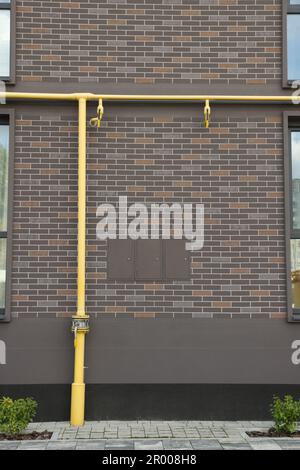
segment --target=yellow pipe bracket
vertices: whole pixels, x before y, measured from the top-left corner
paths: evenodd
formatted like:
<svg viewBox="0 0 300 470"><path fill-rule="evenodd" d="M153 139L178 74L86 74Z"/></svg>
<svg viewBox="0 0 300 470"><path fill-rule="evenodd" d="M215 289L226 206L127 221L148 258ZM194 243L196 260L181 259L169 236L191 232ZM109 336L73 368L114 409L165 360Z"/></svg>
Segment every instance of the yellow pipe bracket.
<svg viewBox="0 0 300 470"><path fill-rule="evenodd" d="M208 128L209 128L210 123L211 111L209 99L205 101L204 111L205 127Z"/></svg>
<svg viewBox="0 0 300 470"><path fill-rule="evenodd" d="M93 128L94 127L100 128L102 119L104 113L103 100L101 99L99 99L99 103L97 109L97 117L93 118L90 119L90 124Z"/></svg>

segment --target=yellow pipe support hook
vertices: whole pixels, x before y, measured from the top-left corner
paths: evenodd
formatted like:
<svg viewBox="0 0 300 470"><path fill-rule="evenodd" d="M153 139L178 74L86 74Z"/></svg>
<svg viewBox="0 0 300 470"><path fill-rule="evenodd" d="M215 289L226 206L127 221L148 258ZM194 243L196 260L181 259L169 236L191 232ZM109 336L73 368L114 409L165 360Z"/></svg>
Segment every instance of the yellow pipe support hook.
<svg viewBox="0 0 300 470"><path fill-rule="evenodd" d="M210 122L211 110L209 100L207 100L205 101L204 114L205 124L206 128L209 128Z"/></svg>
<svg viewBox="0 0 300 470"><path fill-rule="evenodd" d="M90 119L90 124L93 128L94 127L100 128L101 123L104 112L103 101L102 99L99 99L99 103L97 109L97 117L93 118Z"/></svg>

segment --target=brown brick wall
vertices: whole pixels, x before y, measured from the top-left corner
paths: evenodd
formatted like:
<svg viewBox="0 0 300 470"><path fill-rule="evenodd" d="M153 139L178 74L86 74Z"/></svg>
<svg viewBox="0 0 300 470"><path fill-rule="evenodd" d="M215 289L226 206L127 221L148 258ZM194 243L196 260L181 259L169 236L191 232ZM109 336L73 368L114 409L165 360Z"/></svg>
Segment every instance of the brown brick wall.
<svg viewBox="0 0 300 470"><path fill-rule="evenodd" d="M191 84L270 85L279 83L282 75L281 66L281 0L138 0L104 0L100 2L89 0L75 1L17 0L17 79L27 82L81 82L105 84L122 83L146 85L159 84Z"/></svg>
<svg viewBox="0 0 300 470"><path fill-rule="evenodd" d="M270 109L266 112L259 109L248 112L242 107L218 107L209 130L204 129L196 107L183 110L165 108L157 112L154 107L122 109L107 105L101 130L88 129L88 229L87 272L87 311L91 316L168 317L205 316L281 317L286 315L283 185L283 145L281 112ZM76 310L77 127L75 107L64 108L18 110L16 125L13 292L13 316L71 316ZM201 252L192 254L192 276L189 282L176 281L167 283L123 283L106 280L106 243L96 240L96 207L103 202L116 203L119 195L127 195L129 202L163 203L182 202L205 203L205 246ZM94 115L94 106L90 105L89 116Z"/></svg>
<svg viewBox="0 0 300 470"><path fill-rule="evenodd" d="M138 106L105 104L104 120L100 131L88 128L88 194L87 311L91 316L168 317L203 316L278 318L286 316L284 225L282 108L214 105L210 130L203 128L203 106L166 105ZM281 0L159 0L49 1L17 0L16 88L37 91L75 91L81 89L100 93L103 89L115 92L124 86L128 93L143 92L166 93L224 93L229 86L232 93L281 93L282 63L282 37ZM77 114L75 105L16 104L15 186L12 282L12 315L22 317L70 316L76 312L77 195ZM192 255L192 276L190 282L150 283L121 283L106 280L106 244L96 240L96 207L103 202L116 203L119 195L128 195L128 202L205 203L205 247L200 253ZM95 115L95 104L89 104L89 118Z"/></svg>
<svg viewBox="0 0 300 470"><path fill-rule="evenodd" d="M68 115L45 109L36 115L30 110L24 114L17 111L15 131L15 179L14 186L13 271L12 314L22 316L42 316L63 315L74 310L76 292L77 208L77 136L76 115L72 113Z"/></svg>

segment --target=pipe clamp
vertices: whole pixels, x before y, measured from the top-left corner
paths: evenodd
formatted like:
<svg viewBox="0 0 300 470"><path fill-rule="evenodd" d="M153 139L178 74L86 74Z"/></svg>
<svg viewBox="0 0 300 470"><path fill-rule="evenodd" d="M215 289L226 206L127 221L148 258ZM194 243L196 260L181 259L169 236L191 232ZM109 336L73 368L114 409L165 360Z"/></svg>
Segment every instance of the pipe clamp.
<svg viewBox="0 0 300 470"><path fill-rule="evenodd" d="M89 317L81 317L75 316L73 317L72 318L72 332L81 332L79 331L88 332L89 330Z"/></svg>

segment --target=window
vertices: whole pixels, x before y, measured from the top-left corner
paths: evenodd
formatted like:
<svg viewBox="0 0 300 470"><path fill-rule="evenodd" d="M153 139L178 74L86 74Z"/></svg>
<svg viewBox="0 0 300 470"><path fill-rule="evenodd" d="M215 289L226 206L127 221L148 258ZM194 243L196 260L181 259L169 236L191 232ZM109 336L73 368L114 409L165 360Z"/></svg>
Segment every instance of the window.
<svg viewBox="0 0 300 470"><path fill-rule="evenodd" d="M289 137L290 157L290 172L291 180L290 184L291 204L290 203L291 213L290 240L290 270L292 311L296 315L300 313L300 127L298 128L296 122L294 125L290 125Z"/></svg>
<svg viewBox="0 0 300 470"><path fill-rule="evenodd" d="M291 257L291 271L292 303L292 307L294 315L299 314L300 310L300 239L291 239L290 241L291 247L290 245Z"/></svg>
<svg viewBox="0 0 300 470"><path fill-rule="evenodd" d="M300 228L300 129L291 129L290 137L291 155L291 161L292 183L292 232L297 232Z"/></svg>
<svg viewBox="0 0 300 470"><path fill-rule="evenodd" d="M12 216L11 212L13 191L13 133L14 111L9 108L0 109L0 321L10 321L10 303L11 271L12 231Z"/></svg>
<svg viewBox="0 0 300 470"><path fill-rule="evenodd" d="M8 222L8 198L9 190L8 192L9 174L9 125L7 121L3 120L0 115L0 318L5 316L6 304L6 282L7 260L7 244Z"/></svg>
<svg viewBox="0 0 300 470"><path fill-rule="evenodd" d="M300 0L284 0L283 16L284 15L283 21L284 53L284 85L291 85L296 80L300 80L300 67L299 54L300 32Z"/></svg>
<svg viewBox="0 0 300 470"><path fill-rule="evenodd" d="M286 233L286 260L287 266L286 270L287 288L287 299L288 317L289 321L300 321L300 115L299 111L289 111L284 113L284 149L285 189L285 211Z"/></svg>
<svg viewBox="0 0 300 470"><path fill-rule="evenodd" d="M131 240L108 240L108 279L112 280L127 281L159 281L190 280L190 254L185 249L185 240L142 240L140 239L135 241Z"/></svg>
<svg viewBox="0 0 300 470"><path fill-rule="evenodd" d="M13 33L14 25L12 21L13 16L14 16L12 12L13 0L0 0L0 79L5 81L13 79L12 54L12 41L12 37Z"/></svg>

